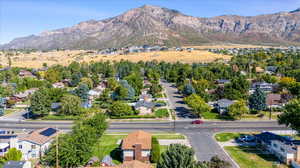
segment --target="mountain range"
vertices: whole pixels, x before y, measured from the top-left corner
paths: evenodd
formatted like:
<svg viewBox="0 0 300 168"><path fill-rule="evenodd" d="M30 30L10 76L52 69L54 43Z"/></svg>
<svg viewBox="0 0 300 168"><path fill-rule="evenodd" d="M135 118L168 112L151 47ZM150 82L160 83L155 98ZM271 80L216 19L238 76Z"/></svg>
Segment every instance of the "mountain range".
<svg viewBox="0 0 300 168"><path fill-rule="evenodd" d="M288 12L280 12L273 14L269 14L254 16L248 16L226 15L208 18L195 17L186 15L178 11L161 7L148 5L130 10L118 16L102 20L93 20L85 21L70 27L44 32L38 35L32 35L25 37L17 38L6 44L0 46L1 49L20 49L27 48L44 50L61 48L68 49L92 49L115 48L138 45L159 45L172 46L195 45L200 45L204 43L216 43L220 42L258 44L273 44L296 45L300 45L300 8L296 10Z"/></svg>

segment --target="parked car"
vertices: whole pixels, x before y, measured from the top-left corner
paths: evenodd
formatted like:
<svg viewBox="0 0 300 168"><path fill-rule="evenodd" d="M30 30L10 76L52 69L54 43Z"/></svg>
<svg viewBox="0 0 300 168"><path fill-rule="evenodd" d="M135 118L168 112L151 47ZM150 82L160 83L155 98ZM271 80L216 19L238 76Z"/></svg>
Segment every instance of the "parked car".
<svg viewBox="0 0 300 168"><path fill-rule="evenodd" d="M250 135L243 135L236 140L239 142L253 142L255 139L255 137Z"/></svg>
<svg viewBox="0 0 300 168"><path fill-rule="evenodd" d="M195 120L190 123L192 124L203 124L205 122L201 120Z"/></svg>

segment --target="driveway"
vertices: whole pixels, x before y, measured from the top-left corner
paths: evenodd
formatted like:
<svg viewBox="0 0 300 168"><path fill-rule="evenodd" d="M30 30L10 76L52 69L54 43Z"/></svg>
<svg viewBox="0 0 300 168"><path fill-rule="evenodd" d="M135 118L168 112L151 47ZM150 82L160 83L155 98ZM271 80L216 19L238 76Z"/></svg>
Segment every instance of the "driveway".
<svg viewBox="0 0 300 168"><path fill-rule="evenodd" d="M19 110L8 114L1 117L0 118L0 122L1 120L4 121L18 121L25 120L27 117L28 112L25 110Z"/></svg>

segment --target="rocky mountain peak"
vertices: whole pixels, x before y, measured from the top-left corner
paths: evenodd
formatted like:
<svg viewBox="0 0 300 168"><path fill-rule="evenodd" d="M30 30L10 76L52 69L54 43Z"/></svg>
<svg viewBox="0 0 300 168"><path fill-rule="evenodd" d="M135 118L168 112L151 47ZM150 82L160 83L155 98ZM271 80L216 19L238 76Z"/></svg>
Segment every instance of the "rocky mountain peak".
<svg viewBox="0 0 300 168"><path fill-rule="evenodd" d="M300 12L300 7L298 8L297 9L290 12L291 13L295 13Z"/></svg>
<svg viewBox="0 0 300 168"><path fill-rule="evenodd" d="M203 43L212 42L250 43L260 44L264 43L291 44L300 44L300 8L290 12L285 12L280 15L284 16L279 18L278 13L272 14L247 17L232 15L226 15L210 18L204 18L188 16L174 10L157 6L145 5L138 8L132 9L118 16L103 20L95 21L96 20L85 21L70 27L45 32L39 35L18 38L0 47L0 49L22 48L49 49L63 48L68 49L99 49L104 48L119 47L148 44L149 45L167 45L171 46L190 45L198 45Z"/></svg>

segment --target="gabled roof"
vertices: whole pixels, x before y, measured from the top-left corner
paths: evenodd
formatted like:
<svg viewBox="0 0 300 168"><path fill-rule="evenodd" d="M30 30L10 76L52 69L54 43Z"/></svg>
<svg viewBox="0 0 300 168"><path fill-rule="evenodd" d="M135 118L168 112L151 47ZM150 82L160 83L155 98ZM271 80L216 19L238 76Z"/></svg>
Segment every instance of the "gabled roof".
<svg viewBox="0 0 300 168"><path fill-rule="evenodd" d="M277 140L287 144L289 144L293 142L293 140L285 136L281 136L270 132L263 132L263 133L255 135L258 140L259 138L259 140L264 142L268 144L270 144L272 140Z"/></svg>
<svg viewBox="0 0 300 168"><path fill-rule="evenodd" d="M233 104L234 102L232 100L226 99L221 99L217 101L217 105L222 108L222 107L226 108Z"/></svg>
<svg viewBox="0 0 300 168"><path fill-rule="evenodd" d="M144 101L140 101L135 104L135 108L145 107L148 108L154 108L155 106L155 104L151 102Z"/></svg>
<svg viewBox="0 0 300 168"><path fill-rule="evenodd" d="M131 133L125 138L123 139L122 144L122 149L134 149L134 147L136 144L140 144L142 149L149 150L151 149L152 139L151 141L152 137L151 134L143 131L136 131L132 133Z"/></svg>
<svg viewBox="0 0 300 168"><path fill-rule="evenodd" d="M29 135L22 138L18 141L26 141L40 145L42 145L46 143L55 137L59 132L58 130L50 127L49 127L41 129L37 130L36 130L30 133Z"/></svg>
<svg viewBox="0 0 300 168"><path fill-rule="evenodd" d="M266 104L269 105L278 105L282 104L281 101L281 95L279 94L268 94L266 98Z"/></svg>

